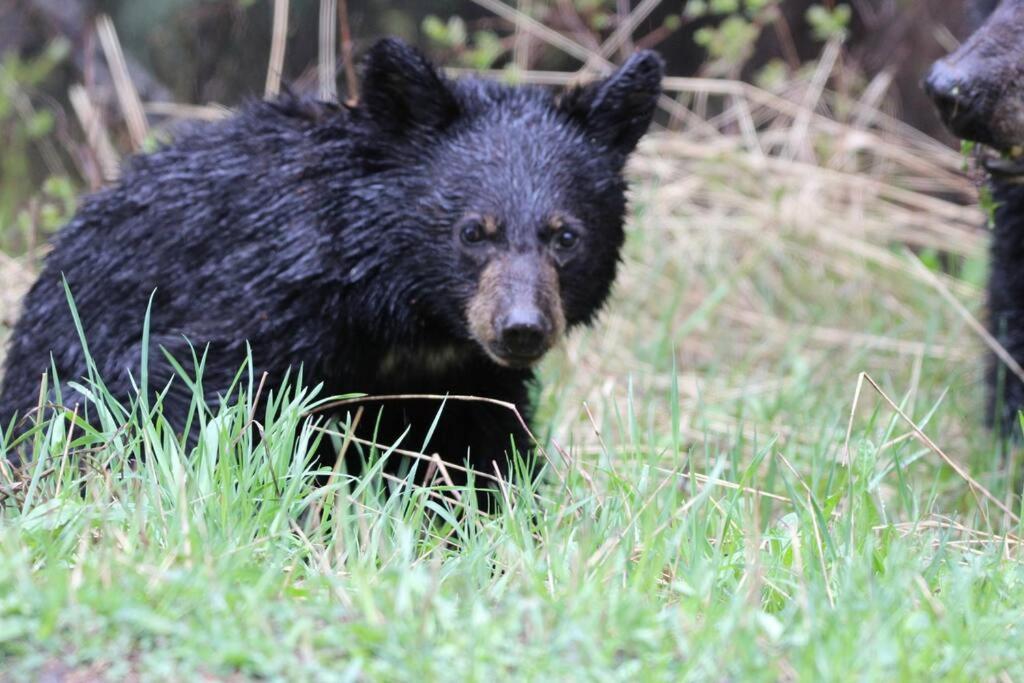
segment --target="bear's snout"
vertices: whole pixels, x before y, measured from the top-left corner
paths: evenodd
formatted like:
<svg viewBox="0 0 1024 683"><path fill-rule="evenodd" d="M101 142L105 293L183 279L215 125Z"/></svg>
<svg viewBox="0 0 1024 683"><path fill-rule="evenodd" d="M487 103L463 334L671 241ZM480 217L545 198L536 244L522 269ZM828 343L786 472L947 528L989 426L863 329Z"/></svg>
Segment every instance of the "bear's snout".
<svg viewBox="0 0 1024 683"><path fill-rule="evenodd" d="M476 291L467 308L467 318L470 332L490 358L500 365L508 367L528 367L536 363L558 341L565 329L565 319L562 306L557 272L552 264L541 255L509 255L493 259L481 272Z"/></svg>
<svg viewBox="0 0 1024 683"><path fill-rule="evenodd" d="M993 13L956 51L932 65L922 84L926 93L932 100L944 124L954 136L993 147L1002 152L1010 152L1024 144L1024 99L1017 85L1024 74L1024 48L1018 37L1024 28L1024 4L1004 2Z"/></svg>
<svg viewBox="0 0 1024 683"><path fill-rule="evenodd" d="M507 355L525 359L537 359L548 350L551 328L550 322L536 306L517 306L505 315L497 325L497 337L500 348L504 350Z"/></svg>
<svg viewBox="0 0 1024 683"><path fill-rule="evenodd" d="M924 91L932 100L943 122L954 135L967 139L978 140L986 136L983 129L991 113L982 106L986 100L979 91L977 80L964 68L962 63L956 63L945 60L940 60L932 65L923 82Z"/></svg>

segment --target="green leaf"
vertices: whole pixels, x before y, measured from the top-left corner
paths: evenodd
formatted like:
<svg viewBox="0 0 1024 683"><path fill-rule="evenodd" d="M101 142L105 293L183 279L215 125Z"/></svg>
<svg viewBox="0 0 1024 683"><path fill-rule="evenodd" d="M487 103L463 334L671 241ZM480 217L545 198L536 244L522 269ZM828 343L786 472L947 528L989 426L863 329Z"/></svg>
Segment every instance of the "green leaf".
<svg viewBox="0 0 1024 683"><path fill-rule="evenodd" d="M708 10L707 4L705 0L691 0L685 4L683 12L685 17L692 18L698 18L707 14Z"/></svg>
<svg viewBox="0 0 1024 683"><path fill-rule="evenodd" d="M832 9L819 5L814 5L808 8L805 16L812 29L815 40L826 41L837 38L841 40L845 39L850 21L852 17L852 11L848 5L841 4Z"/></svg>
<svg viewBox="0 0 1024 683"><path fill-rule="evenodd" d="M740 7L739 0L710 0L710 8L713 13L720 14L731 14L739 11Z"/></svg>
<svg viewBox="0 0 1024 683"><path fill-rule="evenodd" d="M25 122L26 127L26 131L30 139L38 139L43 137L50 133L54 126L54 116L50 111L45 109L34 112Z"/></svg>

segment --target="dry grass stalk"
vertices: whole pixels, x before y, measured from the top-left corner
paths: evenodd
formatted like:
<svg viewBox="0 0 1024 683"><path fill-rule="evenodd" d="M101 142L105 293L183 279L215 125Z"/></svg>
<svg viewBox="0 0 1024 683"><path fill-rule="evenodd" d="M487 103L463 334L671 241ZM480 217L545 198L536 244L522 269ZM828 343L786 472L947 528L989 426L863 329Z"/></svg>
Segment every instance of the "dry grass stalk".
<svg viewBox="0 0 1024 683"><path fill-rule="evenodd" d="M169 102L146 102L143 109L148 113L180 120L219 121L232 115L233 111L226 107L218 105L193 105Z"/></svg>
<svg viewBox="0 0 1024 683"><path fill-rule="evenodd" d="M948 289L937 276L925 267L917 256L908 250L905 250L908 260L921 279L936 289L949 304L967 323L997 357L1015 376L1024 382L1024 369L1005 348L978 320L969 310L950 293Z"/></svg>
<svg viewBox="0 0 1024 683"><path fill-rule="evenodd" d="M663 0L644 0L618 25L616 30L602 43L599 54L606 59L611 58L614 53L632 40L636 28L645 20L662 4Z"/></svg>
<svg viewBox="0 0 1024 683"><path fill-rule="evenodd" d="M320 0L318 68L319 98L324 101L337 102L337 89L336 84L337 78L336 59L337 51L336 18L338 13L337 0Z"/></svg>
<svg viewBox="0 0 1024 683"><path fill-rule="evenodd" d="M807 135L812 114L817 108L840 54L841 41L837 39L831 39L826 45L817 65L809 86L806 90L799 112L790 130L784 157L789 159L804 158L813 158L813 153L806 147L811 140Z"/></svg>
<svg viewBox="0 0 1024 683"><path fill-rule="evenodd" d="M689 480L693 480L703 485L715 487L720 487L732 490L742 491L743 493L773 500L780 502L789 503L793 502L790 498L752 487L744 486L731 481L694 472L673 472L663 468L656 468L661 473Z"/></svg>
<svg viewBox="0 0 1024 683"><path fill-rule="evenodd" d="M530 37L528 33L523 30L521 24L517 23L515 27L515 31L513 45L513 62L519 71L523 71L528 68L530 61ZM518 0L518 11L525 15L529 16L532 9L533 4L532 0Z"/></svg>
<svg viewBox="0 0 1024 683"><path fill-rule="evenodd" d="M530 440L565 486L565 478L557 463L547 452L544 446L534 434L514 403L486 397L459 395L415 394L400 394L395 395L364 396L332 401L317 408L315 412L320 413L351 405L357 405L369 402L390 402L426 399L447 402L452 401L489 404L502 408L511 412Z"/></svg>
<svg viewBox="0 0 1024 683"><path fill-rule="evenodd" d="M272 40L265 89L265 98L270 99L275 98L280 91L284 65L288 27L289 5L289 0L274 0Z"/></svg>
<svg viewBox="0 0 1024 683"><path fill-rule="evenodd" d="M601 73L609 73L615 65L596 51L585 46L542 24L531 17L505 4L499 0L473 0L473 2L491 11L514 24L518 30L525 30L543 41L588 64L589 63ZM663 95L658 102L659 106L674 117L687 118L691 113L668 96Z"/></svg>
<svg viewBox="0 0 1024 683"><path fill-rule="evenodd" d="M584 62L593 56L601 59L598 55L575 41L546 26L524 13L497 0L473 0L473 2L511 23L518 29L534 35L547 43ZM601 60L602 65L608 62Z"/></svg>
<svg viewBox="0 0 1024 683"><path fill-rule="evenodd" d="M971 476L966 469L934 443L894 400L887 395L870 375L863 373L858 379L858 383L867 382L893 411L911 428L918 439L930 450L937 455L962 479L967 483L973 493L981 496L997 507L1013 523L1019 525L1021 521L1018 515L1011 510L1007 505ZM857 396L861 391L858 386Z"/></svg>
<svg viewBox="0 0 1024 683"><path fill-rule="evenodd" d="M138 93L130 76L121 45L112 21L108 15L101 15L97 20L97 31L106 60L110 69L119 104L126 123L134 150L141 150L148 135L148 125Z"/></svg>
<svg viewBox="0 0 1024 683"><path fill-rule="evenodd" d="M346 103L353 107L358 101L359 86L353 56L353 44L348 16L347 0L339 0L338 12L339 28L341 39L341 56L346 78L348 97Z"/></svg>
<svg viewBox="0 0 1024 683"><path fill-rule="evenodd" d="M100 171L101 177L96 180L103 182L112 182L119 176L119 157L110 139L100 113L92 103L85 88L80 85L74 85L69 90L69 100L85 135L88 148ZM93 189L98 189L99 183L93 183Z"/></svg>

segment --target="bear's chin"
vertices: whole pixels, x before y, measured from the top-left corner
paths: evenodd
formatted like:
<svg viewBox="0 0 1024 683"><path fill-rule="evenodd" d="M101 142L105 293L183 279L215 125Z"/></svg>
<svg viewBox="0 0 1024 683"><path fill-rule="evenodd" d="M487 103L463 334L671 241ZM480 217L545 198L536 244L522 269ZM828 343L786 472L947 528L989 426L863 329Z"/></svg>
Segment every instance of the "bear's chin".
<svg viewBox="0 0 1024 683"><path fill-rule="evenodd" d="M497 349L485 344L480 344L486 354L493 362L502 367L518 370L525 370L530 369L539 363L546 355L549 349L545 349L542 353L532 356L520 356L509 354L502 349Z"/></svg>

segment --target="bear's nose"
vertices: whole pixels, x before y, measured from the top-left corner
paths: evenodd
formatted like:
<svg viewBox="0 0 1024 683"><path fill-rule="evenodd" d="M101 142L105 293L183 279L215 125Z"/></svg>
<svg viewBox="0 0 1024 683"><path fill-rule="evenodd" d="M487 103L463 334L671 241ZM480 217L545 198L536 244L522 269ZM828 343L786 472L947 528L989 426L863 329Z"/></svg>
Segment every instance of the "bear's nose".
<svg viewBox="0 0 1024 683"><path fill-rule="evenodd" d="M986 137L985 131L984 114L981 110L981 99L977 94L969 76L964 69L945 60L940 60L933 65L925 78L923 85L925 92L933 101L944 123L952 134L959 138L983 142Z"/></svg>
<svg viewBox="0 0 1024 683"><path fill-rule="evenodd" d="M508 313L502 320L499 326L500 343L510 355L526 359L536 358L546 350L548 331L548 326L545 318L537 308L517 307Z"/></svg>

